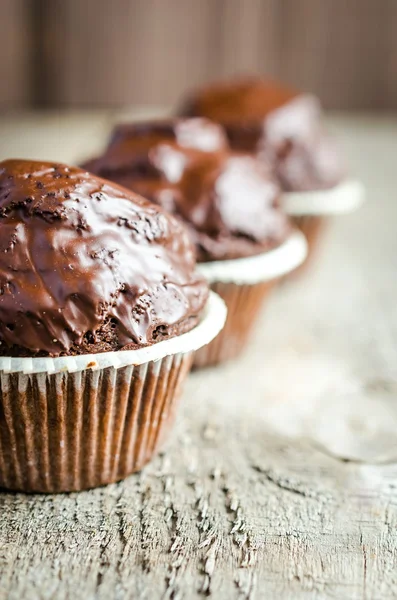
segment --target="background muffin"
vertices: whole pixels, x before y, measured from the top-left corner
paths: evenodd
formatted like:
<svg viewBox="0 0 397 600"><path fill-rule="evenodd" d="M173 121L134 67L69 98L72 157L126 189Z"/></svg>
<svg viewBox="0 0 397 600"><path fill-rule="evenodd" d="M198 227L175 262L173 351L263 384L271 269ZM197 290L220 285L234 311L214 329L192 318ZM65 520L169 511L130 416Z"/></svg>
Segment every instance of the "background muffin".
<svg viewBox="0 0 397 600"><path fill-rule="evenodd" d="M195 364L211 364L235 356L243 349L247 336L255 321L263 300L281 273L271 270L270 278L263 264L273 260L271 251L285 245L292 232L288 219L279 208L279 187L265 161L258 160L255 156L230 150L219 126L204 119L176 120L142 123L116 127L104 155L84 165L96 173L136 190L178 216L186 226L195 245L197 257L212 287L225 301L229 309L226 329L206 351L208 357L200 361L197 354ZM292 270L301 259L302 245L297 253L283 264L282 272ZM241 260L258 257L257 261L246 264ZM214 348L218 347L210 359L209 353Z"/></svg>
<svg viewBox="0 0 397 600"><path fill-rule="evenodd" d="M84 164L86 168L99 175L135 190L180 217L188 228L196 247L198 261L222 260L257 254L277 246L285 240L290 230L288 220L279 209L279 189L267 166L251 156L230 151L221 128L205 119L187 119L132 124L116 126L107 148L102 156Z"/></svg>
<svg viewBox="0 0 397 600"><path fill-rule="evenodd" d="M358 182L348 179L340 152L325 130L322 121L321 107L318 99L281 85L258 78L252 77L213 84L199 89L186 100L180 111L183 116L203 116L214 120L223 126L232 148L252 153L270 165L283 191L283 206L294 222L306 235L310 250L314 249L328 217L334 214L349 212L359 206L363 198L363 186Z"/></svg>
<svg viewBox="0 0 397 600"><path fill-rule="evenodd" d="M345 172L339 152L331 139L327 136L321 121L321 108L318 99L280 85L257 78L247 78L208 86L196 92L181 109L182 114L188 116L203 116L222 124L228 136L232 148L255 153L269 161L273 167L282 189L288 191L297 191L321 189L332 187L343 179Z"/></svg>

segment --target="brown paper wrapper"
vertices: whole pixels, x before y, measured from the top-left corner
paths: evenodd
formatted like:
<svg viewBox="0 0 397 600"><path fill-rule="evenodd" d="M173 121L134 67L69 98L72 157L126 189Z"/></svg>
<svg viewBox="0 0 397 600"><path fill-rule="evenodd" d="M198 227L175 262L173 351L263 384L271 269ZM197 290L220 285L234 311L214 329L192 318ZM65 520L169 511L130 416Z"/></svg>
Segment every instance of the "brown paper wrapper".
<svg viewBox="0 0 397 600"><path fill-rule="evenodd" d="M287 279L293 278L297 275L303 273L316 255L317 248L323 234L330 220L331 217L314 215L304 215L302 216L292 216L290 218L294 226L300 230L305 236L308 243L308 254L306 259L303 264L299 267L291 274L287 276Z"/></svg>
<svg viewBox="0 0 397 600"><path fill-rule="evenodd" d="M63 372L51 374L0 373L0 487L25 492L64 492L81 490L115 482L140 469L151 459L161 445L172 423L181 385L191 367L193 353L173 355L138 366L128 366L117 369L113 367L95 370L88 369L74 373Z"/></svg>
<svg viewBox="0 0 397 600"><path fill-rule="evenodd" d="M225 301L228 311L224 328L212 342L195 352L193 364L193 368L201 368L214 365L237 357L244 350L257 317L265 299L271 291L278 280L274 279L270 281L247 285L233 283L213 282L210 287Z"/></svg>

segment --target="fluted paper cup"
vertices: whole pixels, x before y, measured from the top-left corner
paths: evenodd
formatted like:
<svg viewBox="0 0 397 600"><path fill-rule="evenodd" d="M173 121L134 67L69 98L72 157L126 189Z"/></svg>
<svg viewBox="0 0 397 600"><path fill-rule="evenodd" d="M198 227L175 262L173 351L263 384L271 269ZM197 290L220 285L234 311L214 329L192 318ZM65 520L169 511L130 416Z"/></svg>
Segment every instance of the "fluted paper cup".
<svg viewBox="0 0 397 600"><path fill-rule="evenodd" d="M194 356L193 367L198 368L211 366L237 357L244 349L257 319L260 310L265 300L279 279L292 271L302 264L307 254L307 243L303 234L295 230L284 243L277 248L252 257L231 260L219 261L198 264L198 269L207 279L211 288L224 300L228 310L226 322L223 330L210 344L197 350Z"/></svg>
<svg viewBox="0 0 397 600"><path fill-rule="evenodd" d="M365 188L361 182L354 180L347 180L330 189L304 192L288 192L283 194L282 199L282 205L284 210L290 217L293 224L303 232L308 242L308 260L312 257L318 243L327 224L333 216L347 214L353 212L359 208L365 199Z"/></svg>
<svg viewBox="0 0 397 600"><path fill-rule="evenodd" d="M0 488L29 492L62 492L83 490L117 481L142 468L152 457L161 445L172 423L182 383L191 366L194 351L211 341L223 326L226 316L226 309L222 300L212 291L200 323L190 332L143 349L59 358L0 358Z"/></svg>

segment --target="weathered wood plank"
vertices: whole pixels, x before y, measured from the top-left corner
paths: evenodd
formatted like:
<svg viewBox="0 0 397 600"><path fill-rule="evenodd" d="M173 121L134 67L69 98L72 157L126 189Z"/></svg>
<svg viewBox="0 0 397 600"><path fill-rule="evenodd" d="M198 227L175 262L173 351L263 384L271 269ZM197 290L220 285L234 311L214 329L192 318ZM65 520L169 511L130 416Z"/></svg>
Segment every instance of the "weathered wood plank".
<svg viewBox="0 0 397 600"><path fill-rule="evenodd" d="M397 596L397 453L395 433L397 429L397 374L396 249L397 198L394 190L397 120L333 119L333 123L355 169L369 187L369 202L358 214L336 220L329 229L320 254L307 277L279 288L264 313L248 352L239 362L211 371L194 373L188 381L176 430L164 453L142 472L118 484L88 492L47 497L0 493L0 600L39 599L192 599L206 597L229 599L280 598L290 600L335 598L388 600ZM108 122L106 116L92 117L87 124L77 115L57 121L56 136L52 120L41 119L42 138L32 136L36 125L29 118L22 122L26 132L26 151L41 157L43 150L65 160L91 152L104 135ZM24 142L9 134L0 141L0 155L5 156L9 148L23 150ZM21 125L0 122L2 131L21 131Z"/></svg>

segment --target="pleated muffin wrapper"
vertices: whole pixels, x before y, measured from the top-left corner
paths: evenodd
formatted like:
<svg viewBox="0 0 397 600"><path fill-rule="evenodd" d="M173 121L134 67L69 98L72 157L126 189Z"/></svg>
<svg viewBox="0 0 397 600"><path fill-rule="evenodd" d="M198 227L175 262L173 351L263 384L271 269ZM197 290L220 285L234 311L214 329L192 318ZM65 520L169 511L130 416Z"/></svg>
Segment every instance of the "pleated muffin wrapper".
<svg viewBox="0 0 397 600"><path fill-rule="evenodd" d="M191 366L194 351L211 341L221 329L226 319L226 308L223 301L212 291L199 324L189 332L143 349L57 358L0 358L0 487L12 490L47 493L77 491L115 482L140 469L151 459L161 445L172 423L182 384Z"/></svg>
<svg viewBox="0 0 397 600"><path fill-rule="evenodd" d="M290 216L292 223L304 233L308 243L308 255L307 260L311 259L326 227L332 217L353 212L361 206L365 199L365 188L361 182L353 179L344 181L331 189L303 192L285 192L282 197L282 205L285 212Z"/></svg>
<svg viewBox="0 0 397 600"><path fill-rule="evenodd" d="M307 243L303 234L295 230L286 241L278 247L270 251L262 253L256 256L238 259L203 263L198 263L198 269L207 279L211 288L224 300L228 310L226 322L222 331L210 344L197 350L194 356L193 367L198 368L212 366L237 357L244 350L263 304L269 294L280 278L291 272L304 262L307 254Z"/></svg>

